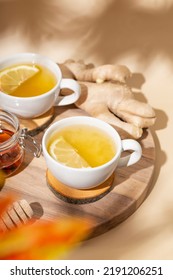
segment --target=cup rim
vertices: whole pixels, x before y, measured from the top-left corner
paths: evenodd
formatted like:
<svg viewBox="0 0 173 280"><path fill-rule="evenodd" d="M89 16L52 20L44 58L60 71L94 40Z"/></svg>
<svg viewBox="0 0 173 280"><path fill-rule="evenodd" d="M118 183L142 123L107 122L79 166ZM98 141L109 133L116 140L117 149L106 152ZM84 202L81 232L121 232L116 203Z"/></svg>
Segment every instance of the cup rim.
<svg viewBox="0 0 173 280"><path fill-rule="evenodd" d="M1 68L1 65L7 63L18 58L23 58L23 60L26 56L26 63L27 61L27 57L39 58L38 59L38 60L42 60L41 59L53 65L59 73L59 77L58 77L56 85L51 89L45 93L44 93L40 95L28 97L23 97L13 96L6 93L0 90L0 92L6 98L11 100L15 99L24 100L31 100L42 99L44 95L45 96L48 96L58 88L61 82L62 78L62 73L60 68L57 63L56 63L48 57L44 55L36 53L30 52L25 52L21 53L17 53L13 55L7 57L1 60L0 61L0 72L5 67ZM53 74L55 75L55 71L54 71L48 67ZM13 64L13 61L12 62L11 64ZM10 64L8 65L10 66ZM38 63L39 65L39 62Z"/></svg>
<svg viewBox="0 0 173 280"><path fill-rule="evenodd" d="M80 172L89 172L87 171L93 172L97 170L101 170L107 167L117 160L120 157L122 148L122 141L120 136L116 129L115 129L109 124L99 119L93 117L87 116L74 116L72 117L67 117L63 119L57 121L48 127L48 128L45 132L42 139L42 148L44 156L48 157L50 161L58 166L63 167L68 170ZM68 121L68 119L82 119L87 120L87 118L90 122L89 126L90 124L92 127L92 122L93 120L101 123L105 126L109 127L109 129L111 129L116 136L116 138L118 141L116 139L117 148L117 150L113 158L104 164L101 165L96 167L82 168L76 168L64 165L61 163L52 158L48 152L46 146L46 139L51 130L53 131L54 128L57 127L60 123ZM70 123L69 126L71 125Z"/></svg>

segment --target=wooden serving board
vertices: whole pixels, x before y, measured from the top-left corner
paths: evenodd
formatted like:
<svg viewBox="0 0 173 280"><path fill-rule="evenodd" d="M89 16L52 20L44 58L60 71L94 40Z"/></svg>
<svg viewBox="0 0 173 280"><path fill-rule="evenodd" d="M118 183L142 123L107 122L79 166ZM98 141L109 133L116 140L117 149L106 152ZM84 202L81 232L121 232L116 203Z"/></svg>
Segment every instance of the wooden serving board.
<svg viewBox="0 0 173 280"><path fill-rule="evenodd" d="M6 179L0 195L3 196L10 192L13 192L17 195L18 199L26 199L30 204L35 213L35 217L39 219L47 219L52 220L56 218L63 217L72 216L92 219L92 237L102 234L125 220L133 213L134 213L147 196L149 192L154 169L155 155L155 144L151 132L147 129L139 141L142 147L142 157L138 163L128 167L118 168L114 175L114 179L111 188L99 197L96 199L89 201L79 201L79 203L64 199L60 196L56 195L48 185L46 175L47 169L43 155L39 158L35 158L30 154L25 154L25 158L23 163L16 174ZM87 115L82 111L71 106L68 109L58 108L58 114L55 109L55 121L62 118L78 115ZM44 131L39 132L37 128L38 135L34 138L41 142ZM41 130L44 128L41 125ZM27 124L29 127L29 120Z"/></svg>

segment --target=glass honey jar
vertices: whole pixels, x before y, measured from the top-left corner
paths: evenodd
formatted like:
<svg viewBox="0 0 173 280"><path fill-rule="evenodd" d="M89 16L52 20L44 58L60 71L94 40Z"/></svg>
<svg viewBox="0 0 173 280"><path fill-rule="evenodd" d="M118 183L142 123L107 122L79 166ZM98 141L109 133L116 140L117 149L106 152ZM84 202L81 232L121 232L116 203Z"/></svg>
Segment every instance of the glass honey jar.
<svg viewBox="0 0 173 280"><path fill-rule="evenodd" d="M13 114L7 111L3 110L0 109L0 169L3 173L5 176L9 176L17 170L20 166L23 161L24 157L24 152L25 150L31 152L32 152L35 157L39 157L41 154L41 145L36 142L28 133L28 132L27 128L21 129L20 128L20 123L17 117Z"/></svg>

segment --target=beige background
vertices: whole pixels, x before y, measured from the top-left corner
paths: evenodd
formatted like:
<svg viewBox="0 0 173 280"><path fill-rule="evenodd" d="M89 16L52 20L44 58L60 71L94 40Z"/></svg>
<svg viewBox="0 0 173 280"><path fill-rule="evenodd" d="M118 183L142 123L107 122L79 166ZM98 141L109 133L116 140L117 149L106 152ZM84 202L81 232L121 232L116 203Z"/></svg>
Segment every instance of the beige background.
<svg viewBox="0 0 173 280"><path fill-rule="evenodd" d="M148 102L156 109L157 121L152 129L155 141L157 158L151 193L137 211L123 223L103 235L83 243L81 247L69 254L68 259L173 259L173 143L172 139L173 123L173 37L173 0L143 0L139 1L131 0L72 0L48 0L0 0L0 58L18 52L37 52L48 56L57 62L63 62L66 58L83 59L87 62L92 62L98 65L105 63L124 64L128 66L134 74L130 84L137 93L137 98Z"/></svg>

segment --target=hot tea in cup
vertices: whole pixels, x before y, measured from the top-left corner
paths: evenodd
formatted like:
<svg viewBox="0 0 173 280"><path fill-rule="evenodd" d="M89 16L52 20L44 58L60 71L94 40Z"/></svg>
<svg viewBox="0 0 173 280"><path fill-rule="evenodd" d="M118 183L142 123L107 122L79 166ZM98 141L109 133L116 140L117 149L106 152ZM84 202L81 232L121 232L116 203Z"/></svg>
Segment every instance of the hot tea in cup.
<svg viewBox="0 0 173 280"><path fill-rule="evenodd" d="M109 135L99 128L89 125L81 125L75 124L77 125L71 125L67 126L59 131L55 131L51 136L49 140L47 145L47 149L49 153L54 159L67 166L76 168L80 168L97 167L104 164L109 161L115 156L116 152L116 146L113 140L109 136Z"/></svg>
<svg viewBox="0 0 173 280"><path fill-rule="evenodd" d="M117 166L129 166L137 162L141 158L142 152L140 144L136 141L131 139L123 140L122 141L117 131L110 125L98 119L92 117L79 116L75 117L69 117L58 121L52 124L46 131L42 140L42 147L47 166L48 169L57 180L70 187L78 189L87 189L96 187L108 179L114 172ZM122 158L121 153L128 150L133 152Z"/></svg>
<svg viewBox="0 0 173 280"><path fill-rule="evenodd" d="M1 91L11 96L20 97L31 97L41 95L49 91L53 88L54 88L57 82L56 76L47 68L43 66L36 64L32 63L34 64L21 64L13 65L2 70L0 70Z"/></svg>
<svg viewBox="0 0 173 280"><path fill-rule="evenodd" d="M63 79L61 71L58 65L45 56L33 53L20 53L0 61L0 103L2 109L10 111L20 117L25 118L34 118L45 113L53 106L58 106L71 104L77 101L80 95L80 86L74 79ZM74 92L67 96L59 96L60 90L66 87Z"/></svg>

